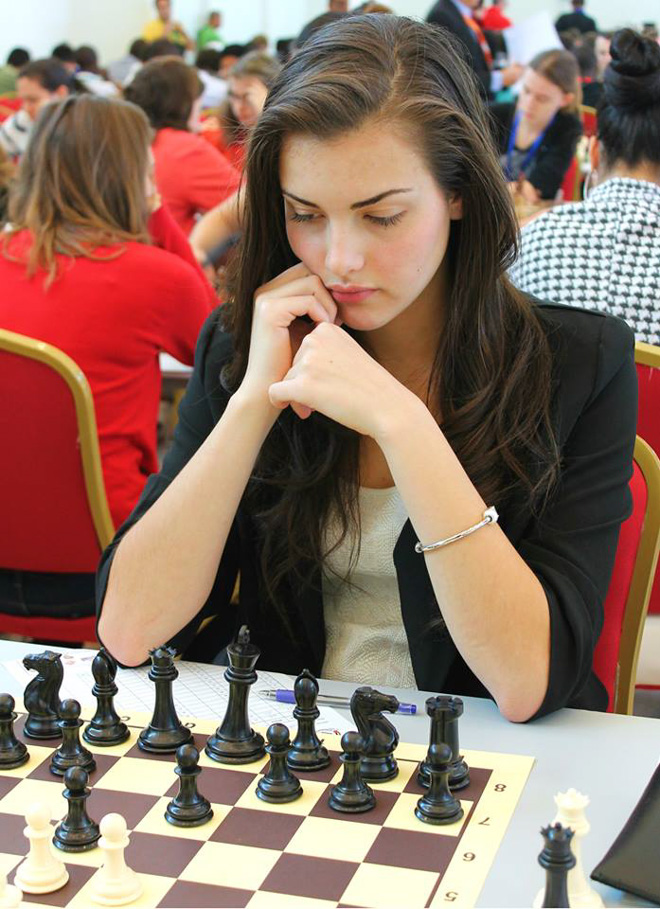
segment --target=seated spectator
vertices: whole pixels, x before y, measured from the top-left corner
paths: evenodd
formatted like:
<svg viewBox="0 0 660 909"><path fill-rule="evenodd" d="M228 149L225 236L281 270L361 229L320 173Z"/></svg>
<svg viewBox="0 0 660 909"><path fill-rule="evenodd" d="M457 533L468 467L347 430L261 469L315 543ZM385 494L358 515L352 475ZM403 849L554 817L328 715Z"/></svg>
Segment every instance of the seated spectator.
<svg viewBox="0 0 660 909"><path fill-rule="evenodd" d="M194 225L196 216L213 208L236 191L240 182L240 175L220 152L193 132L198 125L199 99L204 88L195 70L178 58L166 57L151 60L142 67L125 91L125 98L143 109L156 133L152 146L155 162L156 184L179 226L188 234Z"/></svg>
<svg viewBox="0 0 660 909"><path fill-rule="evenodd" d="M588 39L592 43L597 63L597 68L596 77L600 83L603 81L605 71L611 60L610 48L611 38L610 34L598 33L593 40Z"/></svg>
<svg viewBox="0 0 660 909"><path fill-rule="evenodd" d="M589 181L593 188L585 193L585 201L556 208L534 219L522 232L521 254L510 273L517 286L544 299L608 312L624 318L634 330L638 340L660 346L660 133L660 46L628 29L617 32L612 39L612 62L605 72L604 93L598 111L597 135L590 140L591 173Z"/></svg>
<svg viewBox="0 0 660 909"><path fill-rule="evenodd" d="M521 90L517 102L499 103L491 107L496 129L496 141L500 153L502 166L512 191L517 192L529 203L555 198L575 152L583 128L578 113L581 98L578 66L574 56L569 51L553 50L538 54L525 69Z"/></svg>
<svg viewBox="0 0 660 909"><path fill-rule="evenodd" d="M19 69L30 61L30 54L24 48L14 48L8 55L6 64L0 67L0 95L4 94L13 93L16 89L16 82Z"/></svg>
<svg viewBox="0 0 660 909"><path fill-rule="evenodd" d="M581 46L576 48L573 52L578 64L580 71L580 80L582 95L582 104L595 109L602 94L602 83L597 80L597 60L593 46L590 42L586 42Z"/></svg>
<svg viewBox="0 0 660 909"><path fill-rule="evenodd" d="M482 18L482 27L488 31L501 31L505 29L510 28L513 24L512 20L505 16L502 11L504 6L506 5L505 0L492 0L492 4L485 12Z"/></svg>
<svg viewBox="0 0 660 909"><path fill-rule="evenodd" d="M78 66L73 48L68 43L62 43L55 46L52 51L51 56L54 59L58 60L70 73L74 74L78 71Z"/></svg>
<svg viewBox="0 0 660 909"><path fill-rule="evenodd" d="M128 53L124 56L108 65L107 70L109 78L117 85L122 86L128 83L147 58L147 54L148 44L144 39L140 38L133 41L130 46Z"/></svg>
<svg viewBox="0 0 660 909"><path fill-rule="evenodd" d="M155 5L157 12L157 17L145 25L142 37L149 43L162 39L166 39L178 45L183 49L194 49L194 43L189 37L180 22L173 20L170 0L155 0Z"/></svg>
<svg viewBox="0 0 660 909"><path fill-rule="evenodd" d="M76 60L78 67L76 78L89 92L105 97L114 97L118 95L118 88L106 78L106 73L99 68L97 54L93 47L84 45L76 50Z"/></svg>
<svg viewBox="0 0 660 909"><path fill-rule="evenodd" d="M232 44L224 47L220 53L220 57L219 76L224 79L228 78L229 72L238 60L248 52L244 45L236 44Z"/></svg>
<svg viewBox="0 0 660 909"><path fill-rule="evenodd" d="M6 220L9 189L15 173L15 167L2 147L0 145L0 232L4 227Z"/></svg>
<svg viewBox="0 0 660 909"><path fill-rule="evenodd" d="M83 94L45 108L36 126L10 201L11 231L3 236L0 257L0 326L56 345L75 360L88 379L94 400L104 479L113 521L119 527L134 506L148 476L157 469L156 428L161 385L158 354L162 350L191 365L199 328L214 304L213 292L191 256L189 246L159 200L153 182L149 145L152 131L142 111L122 101ZM78 615L93 613L94 575L53 575L46 587L34 573L0 570L0 611L16 611L14 591L19 582L25 591L39 588L34 605L40 614L70 614L69 604L76 600Z"/></svg>
<svg viewBox="0 0 660 909"><path fill-rule="evenodd" d="M65 97L70 93L71 75L57 59L44 59L30 62L19 71L17 79L17 93L21 101L21 108L0 125L0 145L10 157L19 158L25 153L34 122L41 108L48 103Z"/></svg>
<svg viewBox="0 0 660 909"><path fill-rule="evenodd" d="M598 31L595 20L586 14L584 10L584 0L571 0L571 5L574 12L561 15L556 21L555 26L558 33L565 32L575 28L582 34Z"/></svg>
<svg viewBox="0 0 660 909"><path fill-rule="evenodd" d="M210 11L207 22L197 33L197 47L200 51L209 46L215 49L220 50L224 44L222 37L218 30L222 24L221 12L216 11Z"/></svg>
<svg viewBox="0 0 660 909"><path fill-rule="evenodd" d="M183 57L185 50L181 45L173 43L169 39L163 38L155 41L147 45L147 49L145 53L145 63L158 57L173 56Z"/></svg>
<svg viewBox="0 0 660 909"><path fill-rule="evenodd" d="M228 90L227 82L218 75L221 61L220 51L208 47L198 52L195 63L199 77L204 85L204 89L200 99L201 110L206 110L210 108L218 108L226 99Z"/></svg>

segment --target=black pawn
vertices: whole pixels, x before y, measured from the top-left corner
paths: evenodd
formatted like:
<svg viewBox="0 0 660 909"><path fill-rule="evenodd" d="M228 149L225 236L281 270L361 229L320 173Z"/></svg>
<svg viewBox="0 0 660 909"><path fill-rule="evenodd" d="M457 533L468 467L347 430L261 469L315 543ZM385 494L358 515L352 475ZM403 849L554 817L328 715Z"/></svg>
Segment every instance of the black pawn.
<svg viewBox="0 0 660 909"><path fill-rule="evenodd" d="M439 745L433 744L429 748L428 756L429 760L430 785L424 795L418 800L415 812L416 817L423 822L437 825L454 823L460 819L464 813L459 801L452 795L449 786L450 766L452 754L450 747L444 744Z"/></svg>
<svg viewBox="0 0 660 909"><path fill-rule="evenodd" d="M567 880L569 871L575 866L576 860L571 850L570 842L573 836L573 830L558 823L540 830L544 840L544 847L538 858L539 864L546 870L546 886L542 906L551 909L555 907L569 907Z"/></svg>
<svg viewBox="0 0 660 909"><path fill-rule="evenodd" d="M364 741L361 735L353 730L344 734L341 740L342 754L339 759L343 764L343 776L341 781L332 787L328 800L329 807L336 811L346 813L359 813L368 811L375 807L376 801L373 791L363 780L361 774L361 764Z"/></svg>
<svg viewBox="0 0 660 909"><path fill-rule="evenodd" d="M266 751L271 759L268 771L259 781L257 785L256 793L259 798L267 802L284 803L292 801L300 797L303 791L299 780L289 770L287 766L287 756L290 745L288 728L284 724L276 723L268 727L266 735L267 740Z"/></svg>
<svg viewBox="0 0 660 909"><path fill-rule="evenodd" d="M171 648L161 647L150 651L152 664L148 677L155 683L155 702L153 715L149 726L141 731L138 741L138 747L144 751L154 753L174 753L182 745L192 740L192 731L181 723L176 712L173 697L173 682L179 676L174 664L175 651Z"/></svg>
<svg viewBox="0 0 660 909"><path fill-rule="evenodd" d="M458 729L458 721L463 712L464 706L461 698L443 695L427 698L426 705L426 712L431 717L430 745L448 744L452 753L450 768L449 785L452 790L459 790L464 788L470 783L469 769L460 752ZM430 782L429 767L429 756L420 764L417 777L418 783L424 787L428 787Z"/></svg>
<svg viewBox="0 0 660 909"><path fill-rule="evenodd" d="M59 715L60 717L59 724L62 736L62 743L58 749L53 755L49 768L52 774L63 776L70 767L80 767L90 774L96 767L96 763L91 752L80 743L80 727L84 724L80 718L81 706L75 699L66 699L60 703Z"/></svg>
<svg viewBox="0 0 660 909"><path fill-rule="evenodd" d="M319 689L318 682L306 668L297 678L294 684L294 692L296 704L292 714L298 723L297 733L291 744L287 759L288 766L293 769L309 771L314 771L322 769L329 765L330 761L328 750L324 747L315 730L315 722L320 714L316 704Z"/></svg>
<svg viewBox="0 0 660 909"><path fill-rule="evenodd" d="M165 813L166 820L175 826L184 827L194 827L204 824L212 818L213 812L209 801L198 792L197 785L197 779L202 769L198 766L199 756L199 751L193 744L189 743L179 747L176 753L177 766L174 771L179 777L179 792L167 805Z"/></svg>
<svg viewBox="0 0 660 909"><path fill-rule="evenodd" d="M15 703L14 698L9 694L0 694L0 769L5 770L13 769L21 766L28 761L29 755L27 747L17 739L13 729L13 724L17 716L14 711Z"/></svg>
<svg viewBox="0 0 660 909"><path fill-rule="evenodd" d="M89 743L101 746L110 746L122 743L129 737L130 733L126 724L122 722L114 707L113 699L118 690L115 680L117 665L114 658L102 647L92 662L92 672L95 682L92 693L97 700L97 709L91 721L83 732L83 739Z"/></svg>
<svg viewBox="0 0 660 909"><path fill-rule="evenodd" d="M212 759L220 763L235 764L251 763L264 755L264 737L251 728L248 713L248 698L251 685L258 679L254 668L260 655L260 649L250 642L249 631L246 626L242 626L238 634L237 641L227 646L227 653L230 665L223 675L229 686L228 700L224 719L213 735L207 741L205 752Z"/></svg>
<svg viewBox="0 0 660 909"><path fill-rule="evenodd" d="M68 810L66 816L55 829L53 839L54 844L63 851L76 853L90 850L95 847L100 837L99 825L88 817L86 806L86 801L90 794L91 790L87 788L88 774L82 767L76 766L69 768L64 775L65 788L63 794L68 804Z"/></svg>

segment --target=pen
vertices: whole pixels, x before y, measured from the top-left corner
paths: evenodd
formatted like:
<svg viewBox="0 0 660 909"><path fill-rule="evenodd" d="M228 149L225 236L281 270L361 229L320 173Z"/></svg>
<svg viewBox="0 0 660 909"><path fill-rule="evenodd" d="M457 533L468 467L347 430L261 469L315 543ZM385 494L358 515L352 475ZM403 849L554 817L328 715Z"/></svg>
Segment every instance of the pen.
<svg viewBox="0 0 660 909"><path fill-rule="evenodd" d="M282 703L295 704L295 696L293 690L281 689L265 689L256 692L262 697ZM338 696L318 694L316 702L318 706L331 706L345 709L349 709L350 705L350 698ZM414 714L418 711L415 704L404 703L400 703L396 712L404 714Z"/></svg>

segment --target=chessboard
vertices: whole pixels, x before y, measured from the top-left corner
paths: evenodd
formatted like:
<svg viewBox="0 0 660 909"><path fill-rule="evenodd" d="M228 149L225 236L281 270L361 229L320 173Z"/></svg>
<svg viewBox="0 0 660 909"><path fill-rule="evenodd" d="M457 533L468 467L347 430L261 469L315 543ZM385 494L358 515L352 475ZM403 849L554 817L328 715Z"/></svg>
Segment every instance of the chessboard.
<svg viewBox="0 0 660 909"><path fill-rule="evenodd" d="M119 812L127 821L130 839L125 862L140 875L144 893L131 907L282 907L286 909L347 906L474 907L534 762L532 757L461 749L470 769L470 784L458 793L464 812L462 820L442 827L421 823L413 812L423 790L416 781L418 763L426 756L426 746L401 743L397 746L398 776L385 783L371 783L378 804L363 815L338 814L327 806L330 786L341 778L340 737L324 736L324 743L331 753L331 765L316 773L296 772L305 792L294 802L273 805L263 802L254 793L259 776L266 771L268 757L243 765L221 765L209 759L202 749L217 725L206 720L181 719L192 730L200 756L199 791L213 804L213 818L203 826L190 828L174 827L163 818L166 805L178 790L174 755L147 754L137 747L137 736L151 718L137 714L122 717L132 731L129 739L120 745L105 748L89 745L98 765L89 778L88 814L98 822L108 812ZM18 769L0 771L0 870L12 883L14 871L28 851L24 814L32 802L48 803L53 821L66 815L62 780L49 772L49 761L58 741L27 739L21 734L25 716L17 704L16 735L29 746L30 760ZM66 863L70 879L62 889L42 896L24 894L24 905L55 907L92 906L90 880L103 860L100 848L81 853L58 853ZM89 719L93 710L83 710L83 718Z"/></svg>

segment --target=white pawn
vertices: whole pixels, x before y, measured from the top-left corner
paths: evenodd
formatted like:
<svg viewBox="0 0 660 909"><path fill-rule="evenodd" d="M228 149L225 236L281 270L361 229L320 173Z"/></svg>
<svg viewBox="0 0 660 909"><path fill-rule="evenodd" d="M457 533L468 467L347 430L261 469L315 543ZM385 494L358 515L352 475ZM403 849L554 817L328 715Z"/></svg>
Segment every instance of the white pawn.
<svg viewBox="0 0 660 909"><path fill-rule="evenodd" d="M18 909L23 905L21 892L17 886L7 884L6 874L0 874L0 906L3 909Z"/></svg>
<svg viewBox="0 0 660 909"><path fill-rule="evenodd" d="M51 844L53 831L50 820L50 807L43 803L34 803L28 810L25 817L27 824L23 834L30 840L30 849L28 855L18 867L14 880L15 885L24 893L45 894L61 889L68 881L69 875L62 859L54 853Z"/></svg>
<svg viewBox="0 0 660 909"><path fill-rule="evenodd" d="M92 880L91 898L99 904L109 906L120 906L135 901L142 893L143 887L138 875L125 864L124 851L129 844L126 821L119 813L110 813L101 819L100 826L101 837L98 844L104 854L104 862Z"/></svg>

